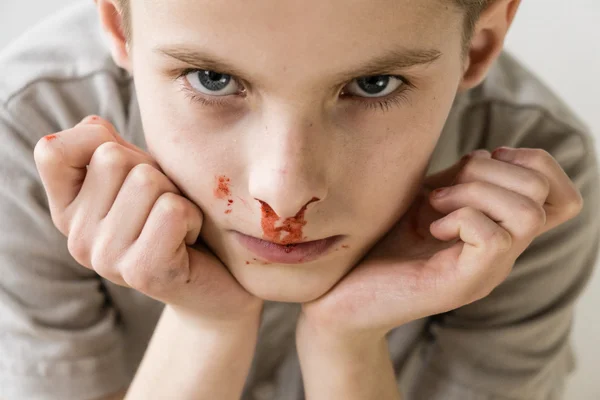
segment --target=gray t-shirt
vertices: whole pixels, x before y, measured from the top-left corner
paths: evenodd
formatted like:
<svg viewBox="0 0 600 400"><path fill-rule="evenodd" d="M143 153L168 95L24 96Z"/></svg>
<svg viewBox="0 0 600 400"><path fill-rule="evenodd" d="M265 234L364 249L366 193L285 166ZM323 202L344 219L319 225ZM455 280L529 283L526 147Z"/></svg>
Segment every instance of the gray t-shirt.
<svg viewBox="0 0 600 400"><path fill-rule="evenodd" d="M144 137L132 78L112 62L92 1L67 10L36 28L0 54L0 292L0 399L95 399L125 388L133 377L162 309L161 304L132 290L116 286L77 264L67 250L67 241L52 224L46 197L33 160L33 147L42 136L75 126L86 115L97 114L112 121L125 139L145 149ZM518 260L509 278L486 298L456 310L399 327L389 335L390 351L405 398L433 400L560 399L565 377L575 366L570 339L574 303L591 275L598 252L600 217L596 209L600 203L599 176L593 141L586 129L554 95L507 54L503 53L483 85L458 96L434 154L429 172L435 172L456 162L464 154L479 147L491 150L499 146L544 148L555 157L580 190L586 203L580 216L537 238ZM267 303L255 358L243 399L299 400L303 398L301 377L294 342L294 328L299 309L295 304Z"/></svg>

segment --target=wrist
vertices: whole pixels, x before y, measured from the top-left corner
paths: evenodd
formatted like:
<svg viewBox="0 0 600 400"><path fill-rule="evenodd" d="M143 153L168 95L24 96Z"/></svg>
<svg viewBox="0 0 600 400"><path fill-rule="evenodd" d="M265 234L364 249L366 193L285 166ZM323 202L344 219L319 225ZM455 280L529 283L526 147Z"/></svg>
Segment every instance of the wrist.
<svg viewBox="0 0 600 400"><path fill-rule="evenodd" d="M342 331L334 329L318 324L301 314L299 318L296 330L296 337L297 345L300 351L305 348L312 352L318 352L337 359L348 361L352 359L360 360L369 355L376 354L381 354L382 348L387 355L387 346L386 333L381 331Z"/></svg>
<svg viewBox="0 0 600 400"><path fill-rule="evenodd" d="M398 399L399 395L393 367L389 354L386 335L378 332L363 332L345 333L340 336L335 332L312 324L301 316L296 331L296 340L299 359L305 386L306 398L319 399L343 398L348 400L371 398Z"/></svg>
<svg viewBox="0 0 600 400"><path fill-rule="evenodd" d="M245 332L249 329L257 328L260 323L260 318L262 310L263 302L261 301L251 307L247 307L244 313L227 317L207 317L173 305L166 305L164 313L168 315L169 320L174 322L189 329L205 332L214 332L219 334Z"/></svg>

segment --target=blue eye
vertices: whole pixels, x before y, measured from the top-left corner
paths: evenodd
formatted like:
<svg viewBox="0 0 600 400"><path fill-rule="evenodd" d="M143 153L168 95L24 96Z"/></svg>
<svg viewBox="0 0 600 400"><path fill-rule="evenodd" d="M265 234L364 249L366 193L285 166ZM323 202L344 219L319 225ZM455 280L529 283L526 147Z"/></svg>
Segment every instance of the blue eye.
<svg viewBox="0 0 600 400"><path fill-rule="evenodd" d="M188 82L193 89L203 94L211 96L226 96L235 94L239 92L239 86L235 80L229 75L207 70L195 70L186 74L185 77Z"/></svg>
<svg viewBox="0 0 600 400"><path fill-rule="evenodd" d="M349 84L343 92L346 94L350 94L354 96L371 98L384 97L392 93L405 84L405 82L400 78L389 75L379 75L377 76L369 76L356 79Z"/></svg>

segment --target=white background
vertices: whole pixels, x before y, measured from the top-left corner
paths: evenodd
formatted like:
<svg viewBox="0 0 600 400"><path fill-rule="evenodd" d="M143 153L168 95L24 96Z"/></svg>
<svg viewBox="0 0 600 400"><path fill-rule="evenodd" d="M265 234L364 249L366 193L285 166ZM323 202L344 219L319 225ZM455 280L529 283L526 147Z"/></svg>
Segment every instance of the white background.
<svg viewBox="0 0 600 400"><path fill-rule="evenodd" d="M596 136L596 150L600 148L600 0L524 0L508 39L507 48L516 55L569 103L592 129ZM600 367L600 320L596 311L600 306L600 273L595 273L592 281L578 307L574 333L579 369L569 382L566 400L600 400L600 377L597 371ZM0 0L0 48L7 44L10 40L53 11L76 1L93 1L89 0Z"/></svg>

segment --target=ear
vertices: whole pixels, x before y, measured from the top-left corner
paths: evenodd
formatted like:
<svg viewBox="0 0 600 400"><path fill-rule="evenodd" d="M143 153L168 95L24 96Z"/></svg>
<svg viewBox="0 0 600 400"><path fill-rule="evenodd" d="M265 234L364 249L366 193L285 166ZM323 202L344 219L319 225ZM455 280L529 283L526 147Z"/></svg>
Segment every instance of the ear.
<svg viewBox="0 0 600 400"><path fill-rule="evenodd" d="M114 0L94 0L97 6L100 22L109 42L113 59L118 66L132 73L131 60L129 53L129 47L127 43L127 39L124 32L123 15Z"/></svg>
<svg viewBox="0 0 600 400"><path fill-rule="evenodd" d="M513 21L515 15L520 4L520 0L494 0L482 13L475 27L467 53L463 78L458 90L468 90L480 84L485 78L494 61L498 58L504 46L506 35Z"/></svg>

